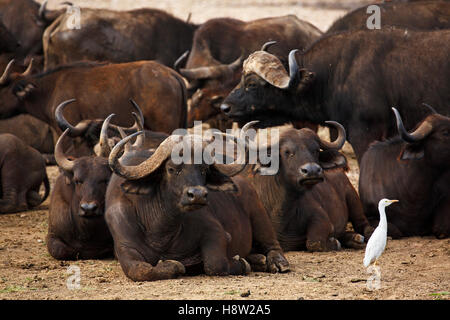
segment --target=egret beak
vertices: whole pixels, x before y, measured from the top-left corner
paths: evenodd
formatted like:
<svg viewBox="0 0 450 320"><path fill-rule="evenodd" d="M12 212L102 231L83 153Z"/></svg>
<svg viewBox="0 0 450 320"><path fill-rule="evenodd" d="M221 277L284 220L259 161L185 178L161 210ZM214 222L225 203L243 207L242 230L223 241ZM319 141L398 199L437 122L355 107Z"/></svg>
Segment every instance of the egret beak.
<svg viewBox="0 0 450 320"><path fill-rule="evenodd" d="M399 202L399 200L391 200L389 201L392 205L392 203Z"/></svg>

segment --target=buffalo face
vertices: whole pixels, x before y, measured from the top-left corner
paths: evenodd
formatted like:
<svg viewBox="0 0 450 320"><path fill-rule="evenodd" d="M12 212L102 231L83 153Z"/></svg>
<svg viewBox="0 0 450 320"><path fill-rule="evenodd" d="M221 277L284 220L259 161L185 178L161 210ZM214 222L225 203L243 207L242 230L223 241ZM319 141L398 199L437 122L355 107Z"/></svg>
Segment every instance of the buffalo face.
<svg viewBox="0 0 450 320"><path fill-rule="evenodd" d="M86 157L76 159L72 172L68 173L65 173L66 178L66 182L71 184L74 188L75 197L78 201L78 215L86 218L103 216L104 212L105 193L111 174L106 158Z"/></svg>
<svg viewBox="0 0 450 320"><path fill-rule="evenodd" d="M295 55L296 49L289 54L289 75L280 60L276 57L264 51L258 51L250 55L248 59L244 62L241 81L222 103L221 107L221 111L232 119L241 123L251 120L260 120L259 125L264 127L282 124L293 120L296 95L303 94L314 78L314 74L305 69L299 69L296 60Z"/></svg>

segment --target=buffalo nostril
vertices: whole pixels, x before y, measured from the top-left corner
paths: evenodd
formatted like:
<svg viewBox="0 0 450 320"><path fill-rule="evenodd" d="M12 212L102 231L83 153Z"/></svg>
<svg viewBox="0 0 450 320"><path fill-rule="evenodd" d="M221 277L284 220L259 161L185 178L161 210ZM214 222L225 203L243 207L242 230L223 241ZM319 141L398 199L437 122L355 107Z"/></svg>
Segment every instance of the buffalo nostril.
<svg viewBox="0 0 450 320"><path fill-rule="evenodd" d="M301 168L301 173L306 174L308 173L308 170L304 168Z"/></svg>
<svg viewBox="0 0 450 320"><path fill-rule="evenodd" d="M227 113L229 113L231 109L231 107L227 104L221 104L220 108L222 112Z"/></svg>
<svg viewBox="0 0 450 320"><path fill-rule="evenodd" d="M95 203L82 203L80 206L83 211L86 212L91 212L95 211L98 207Z"/></svg>
<svg viewBox="0 0 450 320"><path fill-rule="evenodd" d="M188 198L193 199L195 197L194 192L193 192L189 190L188 189L187 194Z"/></svg>

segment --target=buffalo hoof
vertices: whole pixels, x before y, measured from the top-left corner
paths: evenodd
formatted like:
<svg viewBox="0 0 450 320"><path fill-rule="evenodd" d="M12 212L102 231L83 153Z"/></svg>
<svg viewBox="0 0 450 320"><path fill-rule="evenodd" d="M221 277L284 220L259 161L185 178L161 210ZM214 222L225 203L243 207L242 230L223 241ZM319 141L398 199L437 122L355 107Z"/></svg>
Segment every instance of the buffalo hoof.
<svg viewBox="0 0 450 320"><path fill-rule="evenodd" d="M240 262L243 268L242 267L243 273L244 275L249 274L252 270L250 264L244 259L239 257L239 255L237 255L233 257L233 260L238 261Z"/></svg>
<svg viewBox="0 0 450 320"><path fill-rule="evenodd" d="M250 255L246 257L246 259L249 263L251 265L252 271L261 272L265 272L267 269L267 259L265 255L261 254L250 254Z"/></svg>
<svg viewBox="0 0 450 320"><path fill-rule="evenodd" d="M365 227L363 232L366 243L370 238L375 229L371 226L369 226L369 225Z"/></svg>
<svg viewBox="0 0 450 320"><path fill-rule="evenodd" d="M284 273L289 271L290 269L289 263L282 253L282 252L274 250L271 250L267 255L267 271L271 273L278 273L276 272Z"/></svg>
<svg viewBox="0 0 450 320"><path fill-rule="evenodd" d="M175 277L180 275L184 275L186 271L184 265L178 261L174 260L159 260L157 267L163 269L161 270L165 270L168 274L173 274Z"/></svg>
<svg viewBox="0 0 450 320"><path fill-rule="evenodd" d="M327 246L321 241L314 241L308 240L307 239L306 244L307 251L314 252L322 252L327 251ZM332 248L331 250L333 250Z"/></svg>

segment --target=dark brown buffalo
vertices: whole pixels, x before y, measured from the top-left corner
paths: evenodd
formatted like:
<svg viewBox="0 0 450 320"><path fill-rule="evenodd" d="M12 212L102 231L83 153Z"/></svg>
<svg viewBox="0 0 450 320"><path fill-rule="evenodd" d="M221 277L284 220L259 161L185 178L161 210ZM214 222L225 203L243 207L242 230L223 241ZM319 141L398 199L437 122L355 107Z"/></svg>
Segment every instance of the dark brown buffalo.
<svg viewBox="0 0 450 320"><path fill-rule="evenodd" d="M109 167L107 158L110 151L108 144L104 142L106 133L111 116L105 120L100 140L103 147L99 156L86 156L71 160L64 155L62 143L71 129L66 129L57 142L55 149L55 158L61 173L57 179L51 196L49 212L48 232L46 240L48 251L55 258L61 260L92 259L105 257L113 254L113 243L111 235L104 219L104 209L106 188L112 173Z"/></svg>
<svg viewBox="0 0 450 320"><path fill-rule="evenodd" d="M290 53L289 74L277 57L263 51L254 52L244 63L242 80L224 101L221 110L234 120L243 123L253 120L261 120L261 126L270 126L294 120L301 120L319 124L329 119L340 122L346 128L348 140L351 144L359 161L371 142L393 136L396 132L395 122L390 115L390 107L395 106L404 114L406 128L410 128L423 118L425 112L422 103L432 104L442 115L450 115L449 105L450 97L449 85L450 81L450 30L426 32L413 32L404 30L385 29L369 31L354 31L323 37L304 52L295 56L295 50Z"/></svg>
<svg viewBox="0 0 450 320"><path fill-rule="evenodd" d="M26 144L14 135L6 133L7 134L0 134L0 168L1 186L0 213L8 213L28 210L41 204L48 196L50 189L49 181L46 173L45 162L39 152ZM45 193L42 198L39 194L40 186L44 182Z"/></svg>
<svg viewBox="0 0 450 320"><path fill-rule="evenodd" d="M55 164L53 156L55 133L47 124L36 118L30 115L24 114L7 119L0 120L0 134L7 133L13 134L22 140L23 142L32 147L41 153L45 160L47 165Z"/></svg>
<svg viewBox="0 0 450 320"><path fill-rule="evenodd" d="M149 60L129 63L117 64L101 64L89 62L82 62L67 66L62 66L50 71L41 74L26 76L15 74L10 75L8 67L0 79L0 117L5 118L21 113L28 113L47 123L58 132L61 132L54 116L55 108L63 102L67 104L66 100L76 97L73 108L67 109L64 115L70 123L77 123L85 119L103 119L111 113L117 113L117 125L129 126L131 121L130 115L133 107L127 102L132 97L141 105L147 129L170 133L175 129L185 126L186 118L186 92L183 80L174 70Z"/></svg>
<svg viewBox="0 0 450 320"><path fill-rule="evenodd" d="M118 154L133 135L118 143L111 152L109 161L114 173L109 184L106 197L106 220L114 239L115 253L126 275L134 281L148 281L173 278L186 273L195 273L203 271L209 275L246 274L249 270L249 265L243 258L254 261L256 256L262 269L273 272L288 270L288 264L282 253L269 219L253 188L242 177L230 178L242 169L242 165L238 164L223 165L217 164L175 164L170 157L172 151L182 137L173 135L168 138L158 147L154 153L144 150L139 154L135 153L130 157L124 156L118 162ZM206 143L201 137L188 135L185 138L189 144L195 141L193 150L202 151ZM258 254L250 254L253 246Z"/></svg>
<svg viewBox="0 0 450 320"><path fill-rule="evenodd" d="M268 147L269 153L279 147L279 168L276 174L261 174L265 166L259 162L248 169L244 174L254 186L267 211L270 215L283 251L299 250L318 251L339 250L342 246L361 249L364 245L364 238L369 238L373 230L364 214L361 202L356 191L351 184L345 173L348 169L345 156L338 152L342 147L345 141L345 130L337 123L330 121L339 130L339 136L335 142L330 142L320 139L314 131L306 128L298 130L293 128L282 130L279 139L275 139ZM346 226L350 220L356 232L346 231Z"/></svg>
<svg viewBox="0 0 450 320"><path fill-rule="evenodd" d="M61 10L50 11L46 9L46 2L45 0L41 6L38 2L31 0L0 0L0 18L5 27L6 27L17 40L20 45L15 52L17 58L23 59L27 57L42 55L42 36L45 28L59 16L62 12Z"/></svg>
<svg viewBox="0 0 450 320"><path fill-rule="evenodd" d="M360 195L368 218L375 224L379 219L377 205L379 200L386 197L400 200L397 205L386 209L388 225L388 234L395 238L406 236L419 236L432 234L439 238L450 237L450 118L436 113L429 115L409 134L405 129L399 112L395 111L400 135L387 141L373 143L363 157L361 161L359 187Z"/></svg>
<svg viewBox="0 0 450 320"><path fill-rule="evenodd" d="M196 25L185 22L161 10L144 8L128 11L114 11L103 9L97 9L81 8L81 29L72 29L72 12L61 15L44 33L43 40L45 59L45 71L62 64L66 64L81 60L120 62L127 62L141 60L155 60L165 65L172 67L176 59L185 51L191 49L192 39Z"/></svg>
<svg viewBox="0 0 450 320"><path fill-rule="evenodd" d="M417 30L425 30L446 29L450 28L450 2L438 1L419 1L412 3L401 3L397 2L375 3L380 9L381 28L393 26ZM367 30L367 21L373 12L367 13L368 4L348 13L344 16L333 23L326 33L330 34L342 31L353 30Z"/></svg>
<svg viewBox="0 0 450 320"><path fill-rule="evenodd" d="M7 53L14 53L20 46L20 45L16 38L9 31L0 20L0 54Z"/></svg>
<svg viewBox="0 0 450 320"><path fill-rule="evenodd" d="M294 15L279 17L267 18L246 22L240 20L228 18L219 18L209 20L200 26L195 33L192 48L184 69L180 69L180 73L190 81L190 88L193 94L188 117L188 127L192 126L194 120L200 120L208 123L214 128L225 129L231 126L220 112L220 105L223 100L239 81L242 68L242 61L251 53L260 49L263 44L270 41L277 41L276 45L270 49L277 56L285 57L294 48L305 48L322 35L321 31L309 23L299 19Z"/></svg>

